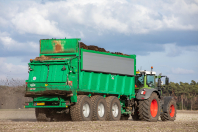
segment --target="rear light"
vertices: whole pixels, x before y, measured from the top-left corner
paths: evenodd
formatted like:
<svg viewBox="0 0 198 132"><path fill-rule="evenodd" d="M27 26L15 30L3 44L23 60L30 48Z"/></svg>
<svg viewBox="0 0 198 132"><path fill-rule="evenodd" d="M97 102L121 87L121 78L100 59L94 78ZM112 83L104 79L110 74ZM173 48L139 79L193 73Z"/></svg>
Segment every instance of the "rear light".
<svg viewBox="0 0 198 132"><path fill-rule="evenodd" d="M69 105L70 105L70 102L69 101L64 104Z"/></svg>
<svg viewBox="0 0 198 132"><path fill-rule="evenodd" d="M68 85L72 86L72 81L68 81Z"/></svg>
<svg viewBox="0 0 198 132"><path fill-rule="evenodd" d="M145 93L147 92L143 90L141 93L143 95L147 94Z"/></svg>
<svg viewBox="0 0 198 132"><path fill-rule="evenodd" d="M137 85L135 85L135 88L137 88Z"/></svg>
<svg viewBox="0 0 198 132"><path fill-rule="evenodd" d="M32 69L29 65L28 70L31 71L32 71Z"/></svg>
<svg viewBox="0 0 198 132"><path fill-rule="evenodd" d="M25 103L25 106L28 106L29 104L30 103Z"/></svg>
<svg viewBox="0 0 198 132"><path fill-rule="evenodd" d="M27 87L28 81L27 83L26 81L26 89Z"/></svg>
<svg viewBox="0 0 198 132"><path fill-rule="evenodd" d="M34 60L30 59L30 63L31 62Z"/></svg>

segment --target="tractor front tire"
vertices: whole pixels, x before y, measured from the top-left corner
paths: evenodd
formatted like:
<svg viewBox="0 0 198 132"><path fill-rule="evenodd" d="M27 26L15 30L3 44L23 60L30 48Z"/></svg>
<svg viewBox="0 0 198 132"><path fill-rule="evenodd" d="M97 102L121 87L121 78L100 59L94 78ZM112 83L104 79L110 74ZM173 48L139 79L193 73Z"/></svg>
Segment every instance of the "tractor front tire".
<svg viewBox="0 0 198 132"><path fill-rule="evenodd" d="M139 101L138 110L139 108L139 119L143 121L156 122L157 122L158 118L160 114L160 101L158 96L157 93L153 92L150 97L146 100L143 100Z"/></svg>
<svg viewBox="0 0 198 132"><path fill-rule="evenodd" d="M176 118L176 112L177 114L176 107L176 102L173 98L168 104L167 109L166 111L168 112L162 112L164 113L160 115L162 121L174 121Z"/></svg>

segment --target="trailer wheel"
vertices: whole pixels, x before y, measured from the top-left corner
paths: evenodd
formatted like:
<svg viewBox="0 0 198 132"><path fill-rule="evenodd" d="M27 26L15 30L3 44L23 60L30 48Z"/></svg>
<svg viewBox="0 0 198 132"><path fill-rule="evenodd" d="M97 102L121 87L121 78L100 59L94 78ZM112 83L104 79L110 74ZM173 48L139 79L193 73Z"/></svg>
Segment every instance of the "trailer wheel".
<svg viewBox="0 0 198 132"><path fill-rule="evenodd" d="M91 97L91 100L93 108L93 115L92 120L95 121L99 120L100 121L104 121L106 118L107 112L107 108L106 99L105 101L104 97L96 95L96 96Z"/></svg>
<svg viewBox="0 0 198 132"><path fill-rule="evenodd" d="M176 102L173 98L168 104L168 105L167 109L168 113L162 112L164 113L160 115L162 121L174 121L176 117Z"/></svg>
<svg viewBox="0 0 198 132"><path fill-rule="evenodd" d="M157 93L153 92L149 98L150 99L139 101L139 116L140 120L146 121L155 122L157 121L160 113L160 103Z"/></svg>
<svg viewBox="0 0 198 132"><path fill-rule="evenodd" d="M51 120L51 118L47 116L49 115L49 109L45 108L35 108L35 113L37 121L42 122L50 122Z"/></svg>
<svg viewBox="0 0 198 132"><path fill-rule="evenodd" d="M91 101L89 97L85 95L81 95L77 96L77 103L74 105L70 107L70 111L71 117L73 121L90 121L92 120L93 110Z"/></svg>
<svg viewBox="0 0 198 132"><path fill-rule="evenodd" d="M120 102L118 98L114 96L110 96L106 98L107 106L107 115L106 120L113 121L119 121L121 117L121 107Z"/></svg>

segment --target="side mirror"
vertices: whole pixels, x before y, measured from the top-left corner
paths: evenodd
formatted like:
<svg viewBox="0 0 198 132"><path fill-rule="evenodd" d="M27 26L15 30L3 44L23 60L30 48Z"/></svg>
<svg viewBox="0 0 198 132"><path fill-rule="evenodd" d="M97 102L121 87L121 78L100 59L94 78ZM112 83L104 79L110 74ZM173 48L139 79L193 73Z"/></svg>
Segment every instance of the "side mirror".
<svg viewBox="0 0 198 132"><path fill-rule="evenodd" d="M158 78L158 85L156 86L161 87L161 78Z"/></svg>
<svg viewBox="0 0 198 132"><path fill-rule="evenodd" d="M165 79L165 84L168 85L169 85L169 78L167 76Z"/></svg>

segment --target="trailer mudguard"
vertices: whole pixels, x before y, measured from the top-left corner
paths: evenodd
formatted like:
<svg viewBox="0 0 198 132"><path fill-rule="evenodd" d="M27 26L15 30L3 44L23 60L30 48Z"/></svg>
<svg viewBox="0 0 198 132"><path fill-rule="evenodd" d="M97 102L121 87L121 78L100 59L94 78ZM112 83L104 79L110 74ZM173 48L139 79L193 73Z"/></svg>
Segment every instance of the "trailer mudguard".
<svg viewBox="0 0 198 132"><path fill-rule="evenodd" d="M167 108L167 107L169 103L173 98L172 96L167 96L163 98L164 102L164 104L162 106L163 112L168 113Z"/></svg>
<svg viewBox="0 0 198 132"><path fill-rule="evenodd" d="M140 88L136 95L136 99L141 100L148 99L151 95L154 91L155 92L158 93L159 97L160 99L160 95L159 92L157 90L157 89L152 88L150 89L146 88L142 88L141 90ZM144 91L146 91L146 93L144 94L140 94Z"/></svg>

